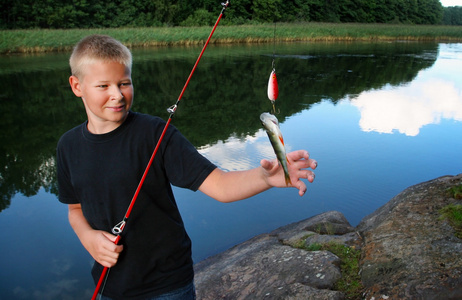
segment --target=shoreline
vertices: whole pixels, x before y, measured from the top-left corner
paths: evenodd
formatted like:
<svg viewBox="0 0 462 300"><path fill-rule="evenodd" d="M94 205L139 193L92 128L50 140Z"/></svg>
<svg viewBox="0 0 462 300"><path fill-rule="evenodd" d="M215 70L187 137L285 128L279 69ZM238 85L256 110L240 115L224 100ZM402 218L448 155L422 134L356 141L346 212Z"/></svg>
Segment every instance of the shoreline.
<svg viewBox="0 0 462 300"><path fill-rule="evenodd" d="M364 217L356 227L352 227L343 214L337 211L328 211L303 220L280 227L268 233L261 234L195 264L195 280L198 299L209 300L226 298L235 299L258 299L270 296L275 299L328 299L332 300L349 299L387 299L418 298L425 294L430 299L459 299L462 294L462 278L460 274L462 263L453 253L459 253L462 246L462 239L457 237L457 229L447 220L440 217L442 208L456 204L461 205L456 193L462 186L462 174L443 176L407 187L372 213Z"/></svg>
<svg viewBox="0 0 462 300"><path fill-rule="evenodd" d="M421 42L462 42L462 26L425 25L382 24L336 23L277 23L272 24L228 26L224 25L218 27L211 40L210 44L240 44L286 42L354 42L358 41L367 42L393 42L398 41ZM211 29L210 25L202 27L162 27L122 28L55 30L43 29L17 30L0 30L0 55L38 53L71 51L74 45L83 37L90 34L106 34L112 36L131 48L174 46L195 46L203 44L207 38Z"/></svg>

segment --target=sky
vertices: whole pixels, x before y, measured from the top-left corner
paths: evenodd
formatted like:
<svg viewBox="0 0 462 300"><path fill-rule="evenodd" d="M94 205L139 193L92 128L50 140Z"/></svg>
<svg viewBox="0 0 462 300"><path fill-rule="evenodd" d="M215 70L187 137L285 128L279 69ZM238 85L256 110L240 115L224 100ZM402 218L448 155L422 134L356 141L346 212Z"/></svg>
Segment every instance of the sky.
<svg viewBox="0 0 462 300"><path fill-rule="evenodd" d="M462 6L462 0L441 0L442 5L446 7L451 6Z"/></svg>

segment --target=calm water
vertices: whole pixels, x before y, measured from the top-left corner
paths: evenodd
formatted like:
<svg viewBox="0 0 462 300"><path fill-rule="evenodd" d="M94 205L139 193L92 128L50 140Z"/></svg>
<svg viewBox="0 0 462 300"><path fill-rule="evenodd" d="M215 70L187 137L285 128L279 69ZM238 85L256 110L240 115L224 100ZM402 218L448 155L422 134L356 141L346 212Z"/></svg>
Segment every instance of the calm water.
<svg viewBox="0 0 462 300"><path fill-rule="evenodd" d="M462 173L462 75L462 44L393 43L305 44L276 44L276 68L280 89L278 104L281 127L288 150L307 149L319 163L315 181L304 197L299 197L295 189L274 189L244 201L230 204L221 204L200 193L174 189L193 245L194 258L196 262L254 236L328 210L339 210L354 225L408 186L444 175ZM66 207L57 201L54 156L56 143L62 133L83 121L85 117L80 101L73 96L68 86L68 54L50 54L38 56L16 56L0 57L0 127L3 137L0 144L0 241L0 299L90 299L94 287L90 277L91 258L83 248L68 224ZM190 139L203 154L225 170L240 170L258 166L260 159L274 157L269 141L259 122L259 114L272 108L266 96L266 85L271 69L273 45L210 47L206 52L184 96L173 123ZM135 110L167 117L165 109L175 102L200 50L196 47L134 51Z"/></svg>

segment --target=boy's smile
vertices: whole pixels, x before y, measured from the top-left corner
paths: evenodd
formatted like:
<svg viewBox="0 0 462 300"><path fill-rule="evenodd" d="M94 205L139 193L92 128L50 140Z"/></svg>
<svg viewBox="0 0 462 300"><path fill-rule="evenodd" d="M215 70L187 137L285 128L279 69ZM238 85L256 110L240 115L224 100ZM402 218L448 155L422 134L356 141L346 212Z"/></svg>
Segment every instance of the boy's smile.
<svg viewBox="0 0 462 300"><path fill-rule="evenodd" d="M81 97L85 107L88 118L88 130L95 134L101 134L109 132L115 129L122 124L128 114L133 101L134 90L132 85L130 68L117 62L96 61L93 63L85 66L85 74L79 78L71 76L69 80L73 91L77 97Z"/></svg>

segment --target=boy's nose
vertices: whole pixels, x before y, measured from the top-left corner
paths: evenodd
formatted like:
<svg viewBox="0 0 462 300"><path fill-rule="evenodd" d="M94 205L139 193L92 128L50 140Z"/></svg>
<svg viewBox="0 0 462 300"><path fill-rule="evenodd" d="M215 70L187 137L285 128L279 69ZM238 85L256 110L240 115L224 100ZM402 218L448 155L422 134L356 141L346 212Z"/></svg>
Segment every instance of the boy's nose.
<svg viewBox="0 0 462 300"><path fill-rule="evenodd" d="M117 87L116 87L112 89L111 94L111 100L115 100L116 101L121 100L124 96L121 90Z"/></svg>

